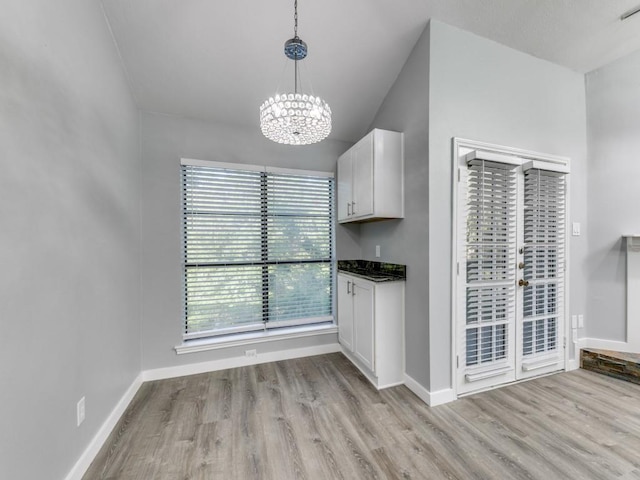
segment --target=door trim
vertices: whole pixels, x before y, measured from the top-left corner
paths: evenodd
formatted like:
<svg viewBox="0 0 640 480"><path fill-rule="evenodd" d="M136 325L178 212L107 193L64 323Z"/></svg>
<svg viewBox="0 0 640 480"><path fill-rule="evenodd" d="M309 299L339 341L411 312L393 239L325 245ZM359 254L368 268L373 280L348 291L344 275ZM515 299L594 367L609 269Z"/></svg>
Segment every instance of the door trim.
<svg viewBox="0 0 640 480"><path fill-rule="evenodd" d="M451 339L451 385L454 397L458 399L458 357L462 354L458 350L458 266L458 225L459 165L461 149L478 150L499 156L517 157L521 165L530 162L542 162L556 165L561 172L570 167L570 157L556 155L457 137L453 137L451 151L452 192L451 229L452 246L451 255ZM566 187L565 244L565 280L564 323L564 370L567 371L574 362L577 354L577 338L571 335L571 323L569 318L570 302L570 239L569 230L571 212L570 193L570 175L566 176Z"/></svg>

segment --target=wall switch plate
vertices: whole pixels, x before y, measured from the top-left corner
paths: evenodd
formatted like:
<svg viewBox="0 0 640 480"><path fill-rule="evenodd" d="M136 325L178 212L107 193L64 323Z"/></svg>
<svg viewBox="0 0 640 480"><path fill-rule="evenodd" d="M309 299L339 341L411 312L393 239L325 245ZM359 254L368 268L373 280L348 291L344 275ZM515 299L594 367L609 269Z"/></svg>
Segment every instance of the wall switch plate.
<svg viewBox="0 0 640 480"><path fill-rule="evenodd" d="M84 396L78 401L77 406L77 426L80 426L83 422L85 418L85 398Z"/></svg>
<svg viewBox="0 0 640 480"><path fill-rule="evenodd" d="M578 320L577 315L572 315L571 318L571 328L574 329L578 328Z"/></svg>
<svg viewBox="0 0 640 480"><path fill-rule="evenodd" d="M572 235L575 236L580 236L581 234L581 226L579 222L573 222L572 227Z"/></svg>
<svg viewBox="0 0 640 480"><path fill-rule="evenodd" d="M246 350L245 353L246 357L257 357L257 351L256 349L252 349L250 350Z"/></svg>
<svg viewBox="0 0 640 480"><path fill-rule="evenodd" d="M578 328L584 328L584 316L585 315L582 314L578 315Z"/></svg>
<svg viewBox="0 0 640 480"><path fill-rule="evenodd" d="M376 245L375 250L375 256L376 258L380 258L380 245Z"/></svg>

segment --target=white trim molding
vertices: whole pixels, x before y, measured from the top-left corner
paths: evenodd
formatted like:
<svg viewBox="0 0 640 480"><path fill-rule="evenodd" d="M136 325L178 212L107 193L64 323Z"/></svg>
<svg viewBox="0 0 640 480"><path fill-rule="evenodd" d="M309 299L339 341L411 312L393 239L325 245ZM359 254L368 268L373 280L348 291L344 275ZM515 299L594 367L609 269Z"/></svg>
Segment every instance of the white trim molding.
<svg viewBox="0 0 640 480"><path fill-rule="evenodd" d="M247 345L264 343L274 341L323 335L338 334L338 327L333 323L330 324L310 325L284 328L281 330L264 330L235 334L232 336L220 336L201 339L188 340L181 344L173 347L178 355Z"/></svg>
<svg viewBox="0 0 640 480"><path fill-rule="evenodd" d="M640 350L640 249L640 234L624 235L626 246L626 342L630 351L636 352Z"/></svg>
<svg viewBox="0 0 640 480"><path fill-rule="evenodd" d="M628 234L622 236L626 253L626 336L625 340L613 340L593 338L582 338L578 340L577 346L578 350L575 354L579 357L579 350L583 348L590 348L623 352L640 352L640 346L640 297L637 292L640 292L640 234Z"/></svg>
<svg viewBox="0 0 640 480"><path fill-rule="evenodd" d="M305 175L330 178L336 177L333 171L317 171L297 169L274 167L259 165L213 161L187 158L181 158L180 164L184 166L193 166L210 167L235 170L244 170L295 175Z"/></svg>
<svg viewBox="0 0 640 480"><path fill-rule="evenodd" d="M566 371L572 371L577 369L580 368L580 364L578 359L571 359L567 361L566 366ZM578 347L576 351L578 356L579 352L579 348Z"/></svg>
<svg viewBox="0 0 640 480"><path fill-rule="evenodd" d="M118 402L80 457L65 478L65 480L81 480L84 475L104 444L114 428L124 413L138 391L143 382L141 373L136 378Z"/></svg>
<svg viewBox="0 0 640 480"><path fill-rule="evenodd" d="M405 381L405 386L429 406L432 407L451 402L456 400L456 396L452 388L445 389L433 392L429 391L409 375L405 373L404 379Z"/></svg>

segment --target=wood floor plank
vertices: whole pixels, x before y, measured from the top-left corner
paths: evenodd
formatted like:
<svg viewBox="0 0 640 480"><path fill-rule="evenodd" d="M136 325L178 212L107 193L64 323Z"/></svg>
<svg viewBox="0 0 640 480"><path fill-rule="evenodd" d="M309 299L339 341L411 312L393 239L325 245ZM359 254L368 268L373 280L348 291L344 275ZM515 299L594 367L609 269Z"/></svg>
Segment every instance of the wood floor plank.
<svg viewBox="0 0 640 480"><path fill-rule="evenodd" d="M450 404L429 408L403 385L378 392L342 354L332 354L144 383L83 478L89 480L201 480L378 479L515 479L544 480L567 479L640 479L640 386L584 371L557 374L465 397Z"/></svg>
<svg viewBox="0 0 640 480"><path fill-rule="evenodd" d="M585 430L569 430L560 426L554 412L555 408L552 404L546 404L538 399L531 403L529 392L520 388L504 392L490 392L489 401L493 400L494 405L492 412L497 416L510 420L510 416L505 416L505 412L511 407L520 412L517 419L524 424L524 428L529 432L524 441L531 448L531 444L542 448L541 454L562 471L567 478L587 478L600 479L611 478L610 473L606 471L604 462L600 467L595 468L590 464L591 458L597 458L601 453L585 436ZM530 390L534 385L528 385Z"/></svg>

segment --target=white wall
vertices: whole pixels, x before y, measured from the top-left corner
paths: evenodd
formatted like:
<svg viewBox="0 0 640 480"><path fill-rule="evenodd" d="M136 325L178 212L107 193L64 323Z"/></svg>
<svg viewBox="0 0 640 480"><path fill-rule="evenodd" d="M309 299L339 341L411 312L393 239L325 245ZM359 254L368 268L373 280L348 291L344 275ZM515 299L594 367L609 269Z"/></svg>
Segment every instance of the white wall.
<svg viewBox="0 0 640 480"><path fill-rule="evenodd" d="M405 218L401 220L389 220L361 225L360 235L363 259L403 264L407 265L407 277L405 294L405 331L406 373L426 388L429 384L429 374L428 287L429 258L427 253L428 237L428 162L429 64L429 28L427 27L415 46L403 68L376 115L371 127L404 132L405 162ZM375 258L375 245L381 246L381 258Z"/></svg>
<svg viewBox="0 0 640 480"><path fill-rule="evenodd" d="M279 145L264 138L256 125L256 129L245 129L164 115L143 113L141 117L142 159L141 233L142 239L141 283L142 289L142 333L143 369L155 369L243 356L246 347L240 347L188 354L178 356L172 348L182 342L183 320L181 233L180 157L244 164L253 164L323 171L335 171L337 157L350 147L349 143L327 140L311 146L295 147ZM258 354L295 348L300 348L338 342L336 334L255 345ZM357 242L357 232L340 227L336 228L337 258L358 258L361 252Z"/></svg>
<svg viewBox="0 0 640 480"><path fill-rule="evenodd" d="M585 337L625 342L626 333L626 260L625 245L620 235L640 232L640 123L640 51L606 66L590 73L586 77L588 128L589 169L588 188L588 235L589 239L588 300L588 315L585 319Z"/></svg>
<svg viewBox="0 0 640 480"><path fill-rule="evenodd" d="M0 479L63 479L140 370L139 287L139 163L137 113L99 3L85 0L5 0L0 17L0 333ZM76 428L76 401L86 396L86 421Z"/></svg>
<svg viewBox="0 0 640 480"><path fill-rule="evenodd" d="M434 392L451 386L451 266L452 244L451 228L452 192L451 164L452 137L459 137L563 156L571 157L571 220L586 225L586 124L584 80L582 75L439 22L431 21L429 140L429 255L430 259L429 282L429 299L431 376L429 389ZM586 238L571 237L570 313L586 312Z"/></svg>

